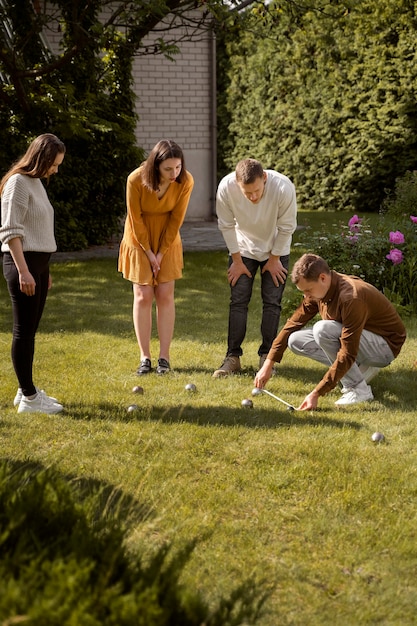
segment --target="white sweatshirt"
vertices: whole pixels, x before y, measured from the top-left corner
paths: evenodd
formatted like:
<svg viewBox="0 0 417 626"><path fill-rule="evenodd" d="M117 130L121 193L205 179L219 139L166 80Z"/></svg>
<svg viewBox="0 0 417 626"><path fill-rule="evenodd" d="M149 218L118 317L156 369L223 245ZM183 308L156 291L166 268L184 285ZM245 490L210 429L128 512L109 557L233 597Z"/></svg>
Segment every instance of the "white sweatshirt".
<svg viewBox="0 0 417 626"><path fill-rule="evenodd" d="M216 210L219 226L230 254L240 252L242 256L261 261L267 260L270 253L280 257L290 253L292 235L296 228L297 205L295 187L289 178L282 174L273 170L266 170L267 177L262 198L256 205L245 197L236 180L236 176L234 172L221 179L217 192L216 203Z"/></svg>

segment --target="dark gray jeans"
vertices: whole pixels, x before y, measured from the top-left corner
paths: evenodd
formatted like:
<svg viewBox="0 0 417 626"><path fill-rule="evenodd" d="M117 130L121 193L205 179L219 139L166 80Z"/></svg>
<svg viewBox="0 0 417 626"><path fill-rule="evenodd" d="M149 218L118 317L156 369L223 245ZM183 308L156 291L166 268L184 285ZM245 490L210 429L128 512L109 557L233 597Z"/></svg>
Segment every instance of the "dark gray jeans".
<svg viewBox="0 0 417 626"><path fill-rule="evenodd" d="M230 287L231 291L229 314L228 343L227 356L241 356L243 352L241 346L246 335L248 308L251 299L254 280L258 268L262 269L268 260L259 261L242 256L242 261L251 273L251 278L245 275L241 276L235 285ZM267 354L277 334L281 311L281 302L285 284L275 285L269 271L261 275L261 295L263 305L261 327L262 342L258 350L259 355ZM288 270L289 262L289 255L280 257L282 265ZM229 256L229 268L233 257Z"/></svg>

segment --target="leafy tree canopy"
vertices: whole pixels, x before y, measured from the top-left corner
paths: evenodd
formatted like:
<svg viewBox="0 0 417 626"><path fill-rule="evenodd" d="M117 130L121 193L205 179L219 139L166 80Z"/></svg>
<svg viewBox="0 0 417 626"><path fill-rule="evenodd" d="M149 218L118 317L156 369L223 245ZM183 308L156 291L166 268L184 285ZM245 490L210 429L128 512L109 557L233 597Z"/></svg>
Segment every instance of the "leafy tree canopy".
<svg viewBox="0 0 417 626"><path fill-rule="evenodd" d="M124 187L127 174L143 157L143 152L135 146L134 132L137 121L135 113L135 96L132 89L132 60L136 54L163 54L171 58L177 51L182 38L201 37L202 29L224 22L227 16L233 15L233 5L219 0L0 0L0 122L2 129L2 140L0 148L0 171L5 172L16 158L24 152L30 140L44 132L54 132L66 143L67 153L60 176L54 178L49 188L49 193L56 211L58 245L60 249L72 249L105 242L117 229L125 210ZM152 47L143 43L144 37L151 32L158 34ZM48 45L48 40L56 40L59 32L60 47L57 51ZM179 26L187 26L178 37Z"/></svg>

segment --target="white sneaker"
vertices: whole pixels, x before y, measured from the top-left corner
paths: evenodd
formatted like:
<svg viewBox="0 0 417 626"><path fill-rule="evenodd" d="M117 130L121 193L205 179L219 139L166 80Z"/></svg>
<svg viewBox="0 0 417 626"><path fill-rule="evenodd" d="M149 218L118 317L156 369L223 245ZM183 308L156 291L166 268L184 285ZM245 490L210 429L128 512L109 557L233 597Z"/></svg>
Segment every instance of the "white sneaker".
<svg viewBox="0 0 417 626"><path fill-rule="evenodd" d="M30 413L37 412L49 414L55 414L60 412L63 410L63 406L46 395L44 391L38 391L36 396L32 399L23 396L19 404L18 413L23 413L27 412Z"/></svg>
<svg viewBox="0 0 417 626"><path fill-rule="evenodd" d="M338 406L345 406L373 400L374 398L371 387L363 381L358 385L354 388L342 388L342 397L334 403Z"/></svg>
<svg viewBox="0 0 417 626"><path fill-rule="evenodd" d="M22 389L20 388L17 389L16 395L13 402L14 406L18 406L23 396ZM50 399L57 403L58 402L56 398L52 397L50 397ZM41 391L44 392L44 390L41 390L37 387L35 387L36 391L37 392Z"/></svg>
<svg viewBox="0 0 417 626"><path fill-rule="evenodd" d="M361 365L359 368L363 376L364 382L368 383L378 374L381 368L372 366Z"/></svg>

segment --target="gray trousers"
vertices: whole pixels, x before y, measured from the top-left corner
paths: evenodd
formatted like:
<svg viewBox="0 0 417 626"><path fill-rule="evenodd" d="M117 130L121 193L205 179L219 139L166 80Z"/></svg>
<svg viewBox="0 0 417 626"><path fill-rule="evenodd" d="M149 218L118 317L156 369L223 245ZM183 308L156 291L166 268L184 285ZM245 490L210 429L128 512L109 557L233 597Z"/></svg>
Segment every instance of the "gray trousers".
<svg viewBox="0 0 417 626"><path fill-rule="evenodd" d="M336 321L328 320L320 320L311 327L292 333L289 338L288 345L289 349L296 354L307 357L329 366L335 361L340 347L340 338L342 330L342 324ZM363 329L361 336L359 348L356 361L341 380L343 387L350 388L355 387L364 379L358 365L383 368L387 366L394 360L394 356L384 337Z"/></svg>

